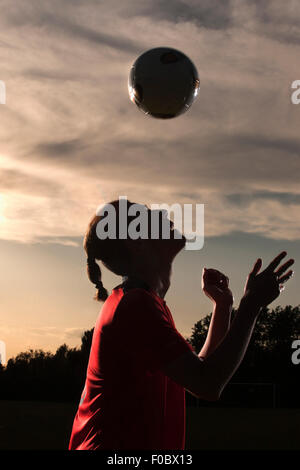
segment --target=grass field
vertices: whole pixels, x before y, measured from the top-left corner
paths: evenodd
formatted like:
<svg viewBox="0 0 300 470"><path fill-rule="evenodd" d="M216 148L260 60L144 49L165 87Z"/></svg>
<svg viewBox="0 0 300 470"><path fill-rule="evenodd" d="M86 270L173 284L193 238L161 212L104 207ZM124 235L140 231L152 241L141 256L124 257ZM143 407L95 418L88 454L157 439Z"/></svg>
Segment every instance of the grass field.
<svg viewBox="0 0 300 470"><path fill-rule="evenodd" d="M188 449L226 450L230 449L239 450L247 449L264 450L300 450L299 428L300 426L300 409L266 409L216 408L187 408L187 424L186 447Z"/></svg>
<svg viewBox="0 0 300 470"><path fill-rule="evenodd" d="M201 449L205 450L224 449L294 449L300 450L299 434L300 418L300 409L254 409L187 407L186 449ZM77 405L65 403L0 401L0 450L7 450L28 449L32 450L51 449L55 450L60 449L64 451L67 447L72 424Z"/></svg>

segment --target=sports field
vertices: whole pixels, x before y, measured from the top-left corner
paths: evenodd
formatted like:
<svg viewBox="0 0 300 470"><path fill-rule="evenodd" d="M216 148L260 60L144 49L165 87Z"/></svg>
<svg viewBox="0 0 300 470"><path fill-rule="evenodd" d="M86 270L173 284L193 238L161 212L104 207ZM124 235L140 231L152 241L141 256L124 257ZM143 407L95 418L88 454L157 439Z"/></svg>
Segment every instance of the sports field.
<svg viewBox="0 0 300 470"><path fill-rule="evenodd" d="M300 409L248 409L226 408L203 408L187 407L187 426L186 449L201 449L205 450L222 449L300 449L299 431L300 419ZM0 450L28 449L37 450L45 449L62 450L66 449L74 415L77 405L67 403L0 401Z"/></svg>

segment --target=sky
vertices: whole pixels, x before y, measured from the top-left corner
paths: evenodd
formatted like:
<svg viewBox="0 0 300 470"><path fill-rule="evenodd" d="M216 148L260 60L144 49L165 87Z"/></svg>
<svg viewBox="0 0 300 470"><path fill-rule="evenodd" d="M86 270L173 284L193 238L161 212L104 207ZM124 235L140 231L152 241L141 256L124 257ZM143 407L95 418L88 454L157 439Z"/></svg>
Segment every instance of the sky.
<svg viewBox="0 0 300 470"><path fill-rule="evenodd" d="M0 104L0 244L1 254L0 339L6 343L7 359L29 348L53 351L64 342L73 347L79 345L82 332L93 327L101 306L92 300L94 289L86 277L82 241L88 222L99 205L125 194L130 200L145 204L199 203L205 205L205 239L203 249L197 252L183 251L175 261L171 288L166 297L178 329L184 336L189 336L194 323L211 311L211 305L201 292L201 273L203 266L221 269L230 277L236 303L241 297L246 276L257 257L261 255L266 265L280 250L287 249L289 257L299 258L300 250L299 128L300 122L300 106L291 102L291 83L300 78L298 58L300 53L300 13L296 0L279 1L255 0L196 0L150 1L88 0L16 1L3 0L0 22L0 79L6 84L6 104ZM142 114L129 99L127 85L130 67L139 55L150 48L168 46L184 52L195 63L200 79L200 94L188 112L174 119L161 121ZM275 305L300 304L296 266L295 275ZM121 280L104 269L104 285L110 290Z"/></svg>

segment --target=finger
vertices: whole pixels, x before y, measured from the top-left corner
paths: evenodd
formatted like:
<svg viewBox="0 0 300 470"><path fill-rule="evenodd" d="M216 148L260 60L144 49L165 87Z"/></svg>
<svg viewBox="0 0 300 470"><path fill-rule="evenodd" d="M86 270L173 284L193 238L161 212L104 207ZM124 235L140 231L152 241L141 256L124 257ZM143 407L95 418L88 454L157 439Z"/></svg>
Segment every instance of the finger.
<svg viewBox="0 0 300 470"><path fill-rule="evenodd" d="M260 257L255 263L252 270L249 275L249 277L255 277L257 275L261 268L262 264L262 261Z"/></svg>
<svg viewBox="0 0 300 470"><path fill-rule="evenodd" d="M294 272L295 271L290 270L289 272L279 278L278 277L278 281L281 285L284 281L285 282L291 278L293 276Z"/></svg>
<svg viewBox="0 0 300 470"><path fill-rule="evenodd" d="M289 260L280 267L275 272L276 275L280 277L290 266L294 264L294 259L291 259Z"/></svg>
<svg viewBox="0 0 300 470"><path fill-rule="evenodd" d="M284 251L282 252L274 258L272 262L268 265L265 271L274 271L274 269L278 266L281 261L287 254L288 253Z"/></svg>

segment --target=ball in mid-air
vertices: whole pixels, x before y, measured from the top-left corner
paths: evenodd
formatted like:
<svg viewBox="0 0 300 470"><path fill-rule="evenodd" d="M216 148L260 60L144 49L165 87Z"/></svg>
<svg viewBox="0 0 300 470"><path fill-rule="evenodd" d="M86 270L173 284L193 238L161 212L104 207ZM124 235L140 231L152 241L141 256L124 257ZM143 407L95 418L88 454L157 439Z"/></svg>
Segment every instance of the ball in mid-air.
<svg viewBox="0 0 300 470"><path fill-rule="evenodd" d="M141 111L155 118L166 119L173 118L187 111L190 107L197 96L200 88L200 82L197 70L192 61L183 53L175 49L167 47L158 47L147 51L140 55L133 64L130 71L128 83L128 90L131 101L136 104Z"/></svg>

